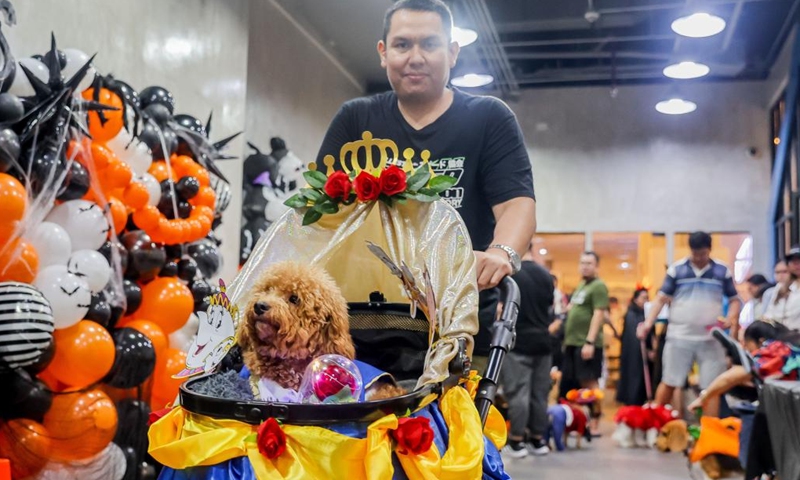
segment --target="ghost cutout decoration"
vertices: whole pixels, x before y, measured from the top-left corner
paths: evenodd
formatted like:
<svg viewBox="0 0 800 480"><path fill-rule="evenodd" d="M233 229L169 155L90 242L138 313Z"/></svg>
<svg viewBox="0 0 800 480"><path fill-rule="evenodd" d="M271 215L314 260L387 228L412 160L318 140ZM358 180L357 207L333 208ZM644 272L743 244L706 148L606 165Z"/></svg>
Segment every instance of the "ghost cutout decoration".
<svg viewBox="0 0 800 480"><path fill-rule="evenodd" d="M172 378L185 378L206 373L212 373L221 362L229 350L235 343L235 328L234 319L238 312L238 308L230 302L226 294L226 288L224 282L220 279L220 292L211 296L209 300L209 306L206 312L198 312L199 324L197 334L188 349L187 353L186 368Z"/></svg>

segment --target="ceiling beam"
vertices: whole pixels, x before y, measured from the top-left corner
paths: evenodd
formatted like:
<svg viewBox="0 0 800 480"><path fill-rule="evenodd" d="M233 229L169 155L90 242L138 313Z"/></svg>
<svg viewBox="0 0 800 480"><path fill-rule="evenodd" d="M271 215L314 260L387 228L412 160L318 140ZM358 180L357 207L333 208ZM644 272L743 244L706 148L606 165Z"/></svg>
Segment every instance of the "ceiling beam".
<svg viewBox="0 0 800 480"><path fill-rule="evenodd" d="M523 41L515 41L503 42L502 46L507 48L516 47L541 47L550 46L573 45L604 43L618 43L644 41L670 40L674 39L674 34L667 34L657 35L652 35L611 36L601 37L571 38L564 39Z"/></svg>
<svg viewBox="0 0 800 480"><path fill-rule="evenodd" d="M740 19L743 9L746 0L740 0L735 6L732 14L727 26L722 46L722 51L727 51L730 46Z"/></svg>
<svg viewBox="0 0 800 480"><path fill-rule="evenodd" d="M507 54L508 58L512 60L544 60L567 59L599 59L610 58L615 55L619 58L648 59L652 60L667 61L671 60L671 55L667 54L657 54L646 52L627 52L623 51L611 52L603 52L589 51L587 52L512 52Z"/></svg>
<svg viewBox="0 0 800 480"><path fill-rule="evenodd" d="M685 7L685 3L681 2L671 2L671 3L648 5L644 5L624 7L599 9L598 11L601 15L612 15L639 12L643 12L678 9ZM767 2L776 2L781 0L707 0L703 2L703 6L725 5L736 4L740 2L744 3Z"/></svg>

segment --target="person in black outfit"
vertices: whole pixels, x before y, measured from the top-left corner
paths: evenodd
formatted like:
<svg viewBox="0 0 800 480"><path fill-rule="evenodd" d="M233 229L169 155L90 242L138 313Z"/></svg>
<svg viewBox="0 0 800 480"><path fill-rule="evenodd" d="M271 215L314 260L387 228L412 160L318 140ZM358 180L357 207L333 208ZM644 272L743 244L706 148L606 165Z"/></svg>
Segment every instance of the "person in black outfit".
<svg viewBox="0 0 800 480"><path fill-rule="evenodd" d="M548 328L553 318L554 287L551 276L546 269L532 261L531 245L523 260L520 271L512 277L519 286L521 297L520 309L516 328L517 334L515 346L505 359L501 373L501 382L508 405L509 417L511 425L507 450L508 454L516 458L525 457L529 451L539 455L548 454L549 448L543 439L548 426L547 408L548 394L550 388L551 346ZM526 428L529 434L529 442L526 446L525 438Z"/></svg>
<svg viewBox="0 0 800 480"><path fill-rule="evenodd" d="M317 170L327 173L328 169L383 168L392 162L404 166L408 152L415 167L426 161L436 175L451 175L458 182L443 194L445 200L457 210L466 224L476 258L477 281L480 291L480 330L475 340L473 364L482 371L488 354L497 301L496 285L506 276L517 272L520 264L519 253L525 250L535 230L535 203L531 165L520 127L514 114L506 104L494 97L470 95L448 85L450 70L456 64L459 48L451 36L452 16L448 7L440 0L399 0L390 7L385 16L383 37L377 44L381 65L386 71L392 91L348 101L338 111L327 131L317 157Z"/></svg>
<svg viewBox="0 0 800 480"><path fill-rule="evenodd" d="M620 371L620 378L617 388L616 400L625 405L642 405L648 400L644 374L644 366L640 342L636 335L638 325L645 320L644 307L649 297L647 289L642 288L635 291L624 320L621 342ZM652 381L652 363L648 360L647 367ZM649 349L644 353L649 355Z"/></svg>

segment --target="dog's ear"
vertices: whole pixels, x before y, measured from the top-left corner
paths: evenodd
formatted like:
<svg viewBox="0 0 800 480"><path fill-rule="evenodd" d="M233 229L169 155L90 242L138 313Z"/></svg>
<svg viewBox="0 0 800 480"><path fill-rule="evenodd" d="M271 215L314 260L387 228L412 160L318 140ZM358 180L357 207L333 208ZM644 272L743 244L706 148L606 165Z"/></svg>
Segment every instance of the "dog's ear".
<svg viewBox="0 0 800 480"><path fill-rule="evenodd" d="M346 302L331 304L325 313L326 324L322 333L324 337L330 353L338 354L351 359L355 359L355 350L349 330L349 317Z"/></svg>

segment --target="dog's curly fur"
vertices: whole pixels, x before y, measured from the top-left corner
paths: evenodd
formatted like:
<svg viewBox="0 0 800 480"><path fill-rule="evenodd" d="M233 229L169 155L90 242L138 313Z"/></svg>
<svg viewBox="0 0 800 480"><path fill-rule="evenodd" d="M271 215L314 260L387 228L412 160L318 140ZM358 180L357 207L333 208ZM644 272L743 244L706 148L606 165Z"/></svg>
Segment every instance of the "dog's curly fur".
<svg viewBox="0 0 800 480"><path fill-rule="evenodd" d="M338 354L352 360L355 356L355 349L349 331L349 320L347 303L333 279L319 267L288 262L280 262L269 267L254 286L238 332L238 341L242 351L245 365L256 377L269 378L285 388L298 389L307 366L316 357L327 354ZM405 394L405 389L388 382L376 382L366 391L366 399L373 400L389 398Z"/></svg>
<svg viewBox="0 0 800 480"><path fill-rule="evenodd" d="M271 379L285 388L297 389L300 385L305 368L316 357L326 354L338 354L353 360L355 351L349 332L349 321L346 301L333 280L325 271L317 267L289 262L280 262L269 267L254 286L239 329L238 340L243 352L245 364L254 375ZM257 303L269 309L260 315L256 310Z"/></svg>

